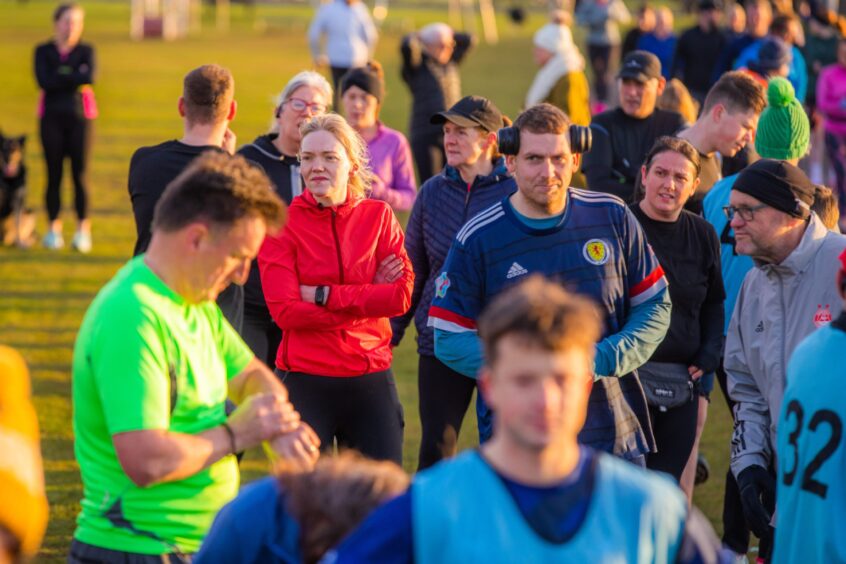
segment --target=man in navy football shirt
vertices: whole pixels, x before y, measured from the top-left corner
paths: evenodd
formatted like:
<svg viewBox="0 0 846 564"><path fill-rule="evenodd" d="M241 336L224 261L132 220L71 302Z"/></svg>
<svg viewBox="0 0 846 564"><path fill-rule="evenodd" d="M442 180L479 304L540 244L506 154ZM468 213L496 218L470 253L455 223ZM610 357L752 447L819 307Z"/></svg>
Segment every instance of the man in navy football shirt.
<svg viewBox="0 0 846 564"><path fill-rule="evenodd" d="M637 222L623 202L614 196L570 188L569 184L581 156L570 149L570 120L562 111L547 103L528 108L515 120L513 132L519 132L519 148L512 148L505 161L517 184L518 191L469 221L456 237L437 283L429 323L435 327L435 356L458 372L475 379L482 362L482 350L476 331L476 320L484 306L503 290L531 273L540 273L560 282L567 288L590 297L604 310L604 334L596 349L594 372L597 382L591 393L586 424L580 435L580 442L639 463L654 447L644 394L634 371L647 360L664 337L669 323L670 305L666 279ZM490 435L491 425L488 417L480 416L480 435L485 441Z"/></svg>

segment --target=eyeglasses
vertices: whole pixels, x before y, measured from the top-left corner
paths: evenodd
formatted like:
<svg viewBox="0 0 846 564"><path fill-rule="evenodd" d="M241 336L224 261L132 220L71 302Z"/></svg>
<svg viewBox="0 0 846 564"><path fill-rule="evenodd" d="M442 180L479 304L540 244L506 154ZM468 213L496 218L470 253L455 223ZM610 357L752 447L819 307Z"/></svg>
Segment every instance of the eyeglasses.
<svg viewBox="0 0 846 564"><path fill-rule="evenodd" d="M761 204L754 206L726 206L722 208L729 222L733 220L736 214L740 215L741 219L746 222L750 222L754 220L754 213L769 206L766 204Z"/></svg>
<svg viewBox="0 0 846 564"><path fill-rule="evenodd" d="M326 104L316 103L310 103L298 98L289 98L284 104L289 104L292 109L297 112L303 112L308 109L317 114L321 114L325 112L327 108Z"/></svg>

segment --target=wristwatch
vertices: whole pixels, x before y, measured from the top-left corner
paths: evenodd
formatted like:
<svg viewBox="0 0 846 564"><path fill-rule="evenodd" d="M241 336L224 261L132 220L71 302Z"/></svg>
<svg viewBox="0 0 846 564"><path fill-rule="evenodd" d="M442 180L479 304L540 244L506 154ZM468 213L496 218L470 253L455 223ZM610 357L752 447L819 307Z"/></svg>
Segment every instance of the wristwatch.
<svg viewBox="0 0 846 564"><path fill-rule="evenodd" d="M315 293L315 304L319 306L325 306L327 299L327 286L317 286Z"/></svg>

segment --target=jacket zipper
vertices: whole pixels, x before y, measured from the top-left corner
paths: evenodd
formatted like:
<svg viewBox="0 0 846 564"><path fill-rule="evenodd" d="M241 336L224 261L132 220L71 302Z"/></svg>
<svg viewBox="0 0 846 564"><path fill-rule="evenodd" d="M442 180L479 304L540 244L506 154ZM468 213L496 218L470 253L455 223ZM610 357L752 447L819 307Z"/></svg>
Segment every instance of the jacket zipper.
<svg viewBox="0 0 846 564"><path fill-rule="evenodd" d="M469 202L472 190L472 183L466 191L464 206L462 220L462 225L467 222L467 214L469 207Z"/></svg>
<svg viewBox="0 0 846 564"><path fill-rule="evenodd" d="M331 211L331 223L333 235L336 251L338 264L339 274L339 283L344 285L344 277L340 244L336 224L336 212L333 208Z"/></svg>

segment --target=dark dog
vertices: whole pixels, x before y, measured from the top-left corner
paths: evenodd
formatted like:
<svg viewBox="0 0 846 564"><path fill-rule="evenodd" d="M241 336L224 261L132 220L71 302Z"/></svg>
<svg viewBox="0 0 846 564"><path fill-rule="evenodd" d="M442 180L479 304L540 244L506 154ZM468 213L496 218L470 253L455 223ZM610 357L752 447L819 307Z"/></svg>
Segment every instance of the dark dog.
<svg viewBox="0 0 846 564"><path fill-rule="evenodd" d="M35 240L33 234L35 223L35 217L33 212L24 208L26 192L26 169L23 159L26 136L12 137L6 137L0 134L0 232L2 232L2 241L4 245L15 245L26 248L31 246Z"/></svg>

